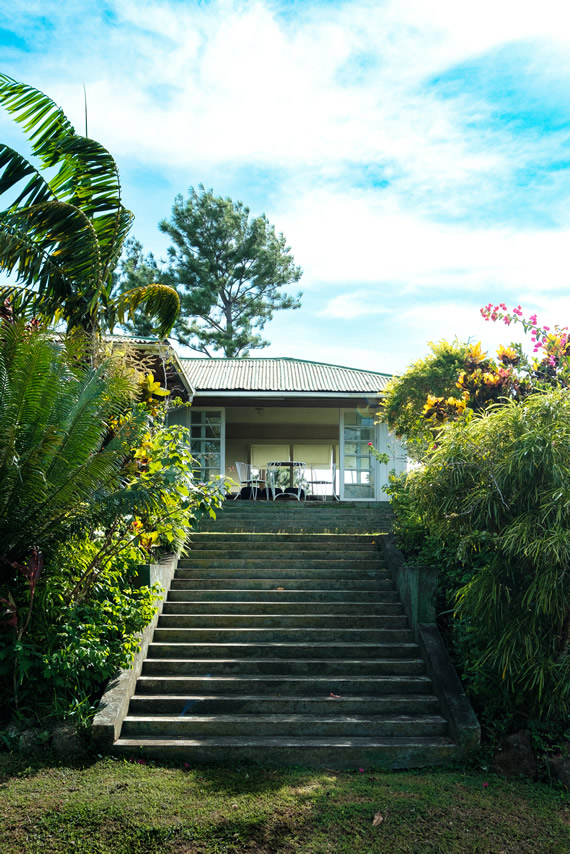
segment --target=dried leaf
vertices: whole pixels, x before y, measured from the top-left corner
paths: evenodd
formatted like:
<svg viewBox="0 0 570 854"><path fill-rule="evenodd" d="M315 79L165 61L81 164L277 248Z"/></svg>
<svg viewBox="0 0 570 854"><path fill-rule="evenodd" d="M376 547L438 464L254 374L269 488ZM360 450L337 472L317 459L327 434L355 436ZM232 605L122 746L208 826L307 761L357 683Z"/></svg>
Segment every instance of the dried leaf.
<svg viewBox="0 0 570 854"><path fill-rule="evenodd" d="M379 812L377 812L374 817L373 820L372 825L375 826L379 826L384 820L384 819L383 815Z"/></svg>

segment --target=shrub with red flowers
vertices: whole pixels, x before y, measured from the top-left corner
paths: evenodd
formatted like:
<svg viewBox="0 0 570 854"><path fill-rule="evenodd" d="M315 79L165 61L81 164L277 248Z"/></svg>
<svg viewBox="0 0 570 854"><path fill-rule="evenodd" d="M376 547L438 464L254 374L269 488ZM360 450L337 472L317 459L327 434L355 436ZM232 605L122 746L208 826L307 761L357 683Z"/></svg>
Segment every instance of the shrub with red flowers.
<svg viewBox="0 0 570 854"><path fill-rule="evenodd" d="M530 333L533 350L532 358L527 358L519 345L512 345L511 350L516 353L519 365L524 368L534 388L565 387L570 386L570 334L568 326L556 325L552 328L538 322L537 315L533 314L526 318L520 304L509 312L504 302L496 306L490 303L479 310L485 320L494 322L501 321L507 325L514 323L520 323L526 333Z"/></svg>

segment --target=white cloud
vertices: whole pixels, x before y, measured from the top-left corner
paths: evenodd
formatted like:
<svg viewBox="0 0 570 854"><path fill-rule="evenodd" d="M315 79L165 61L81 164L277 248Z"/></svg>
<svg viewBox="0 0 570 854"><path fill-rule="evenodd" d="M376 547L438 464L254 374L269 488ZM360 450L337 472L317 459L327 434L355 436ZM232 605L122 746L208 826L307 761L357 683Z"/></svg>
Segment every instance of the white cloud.
<svg viewBox="0 0 570 854"><path fill-rule="evenodd" d="M479 150L465 137L463 122L481 107L470 101L444 102L420 88L426 79L469 54L485 50L506 35L490 23L496 16L489 3L466 23L453 14L454 4L444 3L450 17L437 12L438 4L394 2L385 4L356 2L300 15L294 23L279 18L268 4L220 2L203 7L162 2L118 2L116 6L123 28L122 38L114 33L115 55L107 72L101 64L89 85L91 107L112 150L169 164L206 167L221 162L320 168L328 163L382 162L390 173L417 186L438 186L440 195L460 183L476 184L507 164L500 144ZM168 100L153 93L161 86L174 87ZM362 75L358 73L360 57L374 60ZM531 19L526 15L527 29L520 24L515 32L526 36ZM162 34L166 42L148 37L150 32ZM345 69L348 61L356 63L351 73ZM129 64L120 68L123 52Z"/></svg>
<svg viewBox="0 0 570 854"><path fill-rule="evenodd" d="M472 290L483 287L534 292L538 289L568 290L570 285L567 257L570 230L502 228L431 222L399 207L399 199L388 192L383 198L371 191L353 191L342 194L327 190L299 194L296 200L290 199L276 212L279 222L295 251L295 256L306 272L303 285L306 289L312 282L376 284L380 287L396 287L408 293L429 288Z"/></svg>
<svg viewBox="0 0 570 854"><path fill-rule="evenodd" d="M371 290L360 290L352 291L341 294L332 298L318 314L324 317L340 318L350 320L364 316L387 314L388 310Z"/></svg>
<svg viewBox="0 0 570 854"><path fill-rule="evenodd" d="M472 335L480 302L509 298L560 316L569 314L567 253L570 225L567 201L552 175L544 226L521 224L526 207L538 204L532 187L514 203L507 198L512 177L537 162L546 163L565 139L564 132L522 134L487 123L490 107L483 92L464 89L457 98L443 100L426 82L456 65L516 42L527 44L528 66L536 80L548 73L563 87L569 79L570 5L559 0L480 0L476 5L449 0L364 0L326 5L294 4L281 16L279 2L226 0L204 4L163 0L114 0L115 21L107 26L79 0L14 5L10 24L29 32L34 14L46 15L54 26L40 53L20 55L17 75L54 95L80 129L83 125L82 79L87 83L90 132L108 146L119 162L182 180L180 191L200 181L220 192L214 178L236 174L240 198L248 203L257 171L275 176L262 208L290 242L296 261L304 267L303 290L323 296L309 322L324 330L303 340L312 357L355 363L356 357L391 370L424 353L427 339ZM344 355L341 360L326 327L340 319L346 323ZM388 297L406 307L395 325L386 303ZM283 331L274 348L281 351L300 346ZM167 211L147 205L141 215L154 223ZM497 226L499 202L505 206L509 226ZM383 341L375 341L375 326L383 325ZM545 292L556 294L556 306L550 307ZM544 39L547 47L536 48L536 38ZM365 322L374 328L365 341Z"/></svg>

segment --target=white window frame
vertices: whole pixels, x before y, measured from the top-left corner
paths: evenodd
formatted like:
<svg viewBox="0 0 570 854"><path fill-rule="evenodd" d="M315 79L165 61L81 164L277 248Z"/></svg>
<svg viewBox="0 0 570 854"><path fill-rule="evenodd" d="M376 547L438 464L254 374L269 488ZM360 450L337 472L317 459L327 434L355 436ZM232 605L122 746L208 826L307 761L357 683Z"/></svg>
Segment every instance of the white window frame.
<svg viewBox="0 0 570 854"><path fill-rule="evenodd" d="M354 412L356 408L344 408L340 410L339 431L339 496L341 501L345 500L359 502L372 501L376 502L389 500L389 496L382 490L382 486L388 481L388 465L379 463L374 457L373 469L374 473L374 486L373 495L361 498L351 497L345 499L345 431L345 414ZM373 424L373 444L378 451L386 453L388 445L387 439L388 435L386 424Z"/></svg>
<svg viewBox="0 0 570 854"><path fill-rule="evenodd" d="M189 431L191 427L191 412L211 412L220 413L221 418L220 423L220 475L223 479L225 475L226 441L226 411L225 407L207 406L193 406L188 408L187 413L187 424Z"/></svg>

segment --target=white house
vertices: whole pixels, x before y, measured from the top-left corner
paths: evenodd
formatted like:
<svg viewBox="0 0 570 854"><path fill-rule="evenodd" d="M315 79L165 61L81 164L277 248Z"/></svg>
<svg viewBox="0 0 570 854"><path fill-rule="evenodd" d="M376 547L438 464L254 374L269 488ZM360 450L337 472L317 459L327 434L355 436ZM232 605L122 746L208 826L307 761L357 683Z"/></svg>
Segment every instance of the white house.
<svg viewBox="0 0 570 854"><path fill-rule="evenodd" d="M290 358L182 358L177 356L175 360L176 371L193 405L173 412L171 421L189 426L191 432L192 452L200 468L200 477L207 481L214 475L223 474L236 479L236 462L244 462L263 469L271 461L302 461L306 466L335 471L335 495L341 500L385 501L387 497L381 487L387 482L389 470L404 471L407 457L399 442L387 432L386 425L376 423L379 397L390 378L388 374ZM369 443L390 457L389 464L379 463L371 452Z"/></svg>

